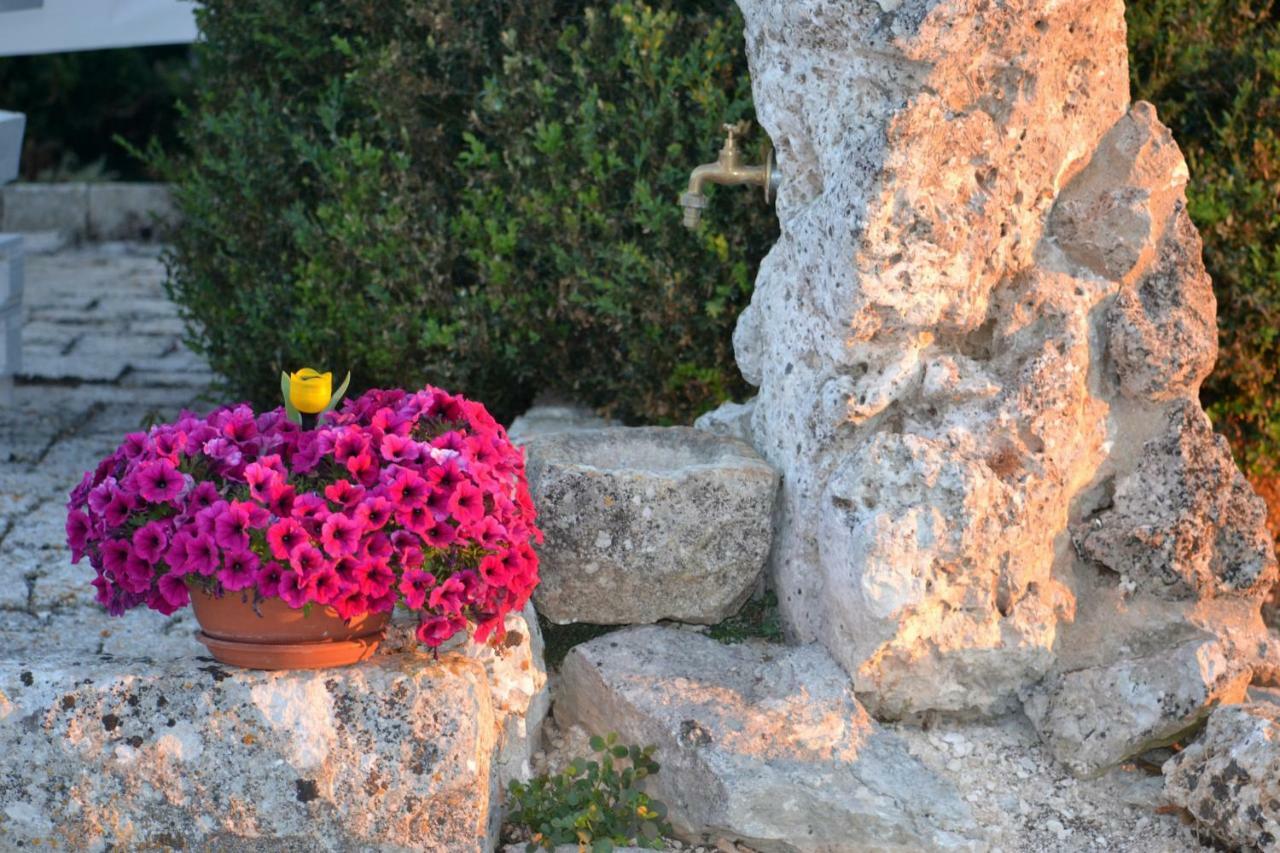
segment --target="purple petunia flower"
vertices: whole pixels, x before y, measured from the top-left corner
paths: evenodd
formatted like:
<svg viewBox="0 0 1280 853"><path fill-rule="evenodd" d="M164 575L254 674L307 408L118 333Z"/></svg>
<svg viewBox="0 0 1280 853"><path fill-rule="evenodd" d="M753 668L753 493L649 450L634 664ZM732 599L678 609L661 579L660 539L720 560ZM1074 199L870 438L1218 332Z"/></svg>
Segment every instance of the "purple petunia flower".
<svg viewBox="0 0 1280 853"><path fill-rule="evenodd" d="M136 475L139 493L146 500L153 503L171 502L181 495L185 484L182 475L168 460L158 459L141 464Z"/></svg>

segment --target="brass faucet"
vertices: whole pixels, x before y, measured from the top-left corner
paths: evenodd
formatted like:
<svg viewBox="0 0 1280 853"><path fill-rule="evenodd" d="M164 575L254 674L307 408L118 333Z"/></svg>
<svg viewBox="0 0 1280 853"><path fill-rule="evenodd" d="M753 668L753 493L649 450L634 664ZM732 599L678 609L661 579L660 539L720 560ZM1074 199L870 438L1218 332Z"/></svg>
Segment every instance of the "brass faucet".
<svg viewBox="0 0 1280 853"><path fill-rule="evenodd" d="M736 124L727 123L722 126L727 135L716 162L700 165L692 171L687 191L680 196L680 203L684 210L683 224L686 228L695 229L699 224L702 211L708 203L702 187L707 183L726 185L758 185L762 187L766 204L772 203L781 179L772 149L768 151L763 165L743 165L737 138L748 131L751 123L745 120Z"/></svg>

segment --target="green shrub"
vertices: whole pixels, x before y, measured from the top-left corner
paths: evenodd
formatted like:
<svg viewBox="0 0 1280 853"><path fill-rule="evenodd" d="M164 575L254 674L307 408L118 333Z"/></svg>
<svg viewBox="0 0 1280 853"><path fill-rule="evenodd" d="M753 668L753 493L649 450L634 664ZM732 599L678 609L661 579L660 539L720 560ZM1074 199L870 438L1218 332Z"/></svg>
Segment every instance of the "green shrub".
<svg viewBox="0 0 1280 853"><path fill-rule="evenodd" d="M750 114L739 21L726 3L599 4L541 1L408 0L404 3L210 0L198 12L205 41L197 46L196 97L181 127L191 158L160 160L177 185L176 200L186 220L170 255L169 291L185 312L192 343L229 382L231 392L262 404L274 403L279 372L305 364L354 372L357 386L443 384L487 402L501 417L517 413L538 390L564 390L630 419L685 419L741 389L729 342L735 317L748 298L756 261L769 245L768 210L721 206L698 235L681 229L676 199L691 166L714 156L720 122Z"/></svg>
<svg viewBox="0 0 1280 853"><path fill-rule="evenodd" d="M1189 211L1204 237L1204 255L1218 298L1221 351L1216 369L1201 394L1218 428L1228 435L1240 460L1255 471L1273 468L1280 459L1280 27L1277 19L1280 9L1270 0L1141 0L1128 4L1133 96L1153 102L1187 157L1191 178L1188 188Z"/></svg>
<svg viewBox="0 0 1280 853"><path fill-rule="evenodd" d="M21 164L25 180L105 179L112 177L147 179L155 177L146 166L114 141L117 136L138 147L154 140L168 148L177 145L178 100L190 93L191 67L188 46L150 47L0 58L0 108L20 111L28 115Z"/></svg>
<svg viewBox="0 0 1280 853"><path fill-rule="evenodd" d="M511 784L508 824L526 844L529 852L542 848L550 850L561 844L577 844L593 853L611 853L617 845L637 846L649 849L665 849L663 835L672 832L665 820L667 811L665 804L649 797L641 788L644 780L661 769L653 759L654 747L620 746L617 734L611 733L605 737L593 736L590 742L599 759L577 758L561 773L538 776L526 783L516 781Z"/></svg>

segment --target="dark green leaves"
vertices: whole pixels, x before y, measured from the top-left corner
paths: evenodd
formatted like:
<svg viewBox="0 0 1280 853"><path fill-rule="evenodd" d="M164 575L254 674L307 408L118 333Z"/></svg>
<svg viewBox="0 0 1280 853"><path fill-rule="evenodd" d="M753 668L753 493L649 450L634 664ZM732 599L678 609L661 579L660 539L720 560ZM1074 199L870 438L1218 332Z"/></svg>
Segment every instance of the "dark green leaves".
<svg viewBox="0 0 1280 853"><path fill-rule="evenodd" d="M612 851L618 846L637 846L653 849L665 849L663 834L672 831L666 821L667 807L644 793L640 782L660 769L652 757L655 748L621 745L616 732L589 739L597 758L577 758L558 774L538 776L526 783L512 782L508 826L519 839L527 841L527 850L551 849L560 844L579 844L592 851Z"/></svg>

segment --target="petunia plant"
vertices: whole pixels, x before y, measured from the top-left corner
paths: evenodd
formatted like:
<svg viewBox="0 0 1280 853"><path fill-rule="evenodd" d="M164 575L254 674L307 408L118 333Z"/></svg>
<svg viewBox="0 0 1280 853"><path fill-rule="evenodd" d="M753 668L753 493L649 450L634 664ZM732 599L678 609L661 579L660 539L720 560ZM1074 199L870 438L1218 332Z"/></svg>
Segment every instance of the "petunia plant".
<svg viewBox="0 0 1280 853"><path fill-rule="evenodd" d="M431 387L415 393L373 390L333 411L336 394L301 392L292 398L292 411L320 416L316 427L304 430L284 407L258 416L245 405L221 408L203 417L185 411L176 422L126 436L122 445L87 475L70 495L66 531L74 562L87 558L94 570L98 601L114 615L141 604L168 614L189 603L190 590L281 599L292 608L329 605L344 619L393 610L398 602L419 614L418 639L434 648L472 624L477 643L501 633L506 613L524 606L539 578L534 544L542 540L525 478L523 456L482 405Z"/></svg>

